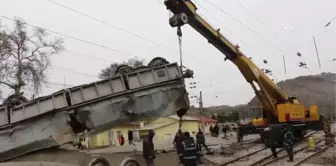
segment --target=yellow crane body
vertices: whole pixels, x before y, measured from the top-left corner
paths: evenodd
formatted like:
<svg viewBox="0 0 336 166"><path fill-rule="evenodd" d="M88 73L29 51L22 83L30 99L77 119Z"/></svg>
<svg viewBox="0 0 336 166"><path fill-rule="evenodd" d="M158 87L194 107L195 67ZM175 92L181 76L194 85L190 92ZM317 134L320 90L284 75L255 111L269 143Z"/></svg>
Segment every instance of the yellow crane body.
<svg viewBox="0 0 336 166"><path fill-rule="evenodd" d="M305 129L313 129L320 130L322 125L321 118L317 105L313 105L307 108L298 99L289 96L277 85L262 71L257 66L253 61L241 52L238 45L234 45L220 33L220 29L216 29L210 25L207 21L197 14L197 7L189 0L165 0L164 4L166 5L167 9L171 11L174 15L169 20L170 25L173 27L180 27L186 24L188 24L205 38L222 53L225 55L225 60L229 60L237 66L243 76L250 85L254 91L261 104L263 110L264 116L251 120L254 128L258 126L265 127L269 125L290 124L300 126L297 135L301 135Z"/></svg>

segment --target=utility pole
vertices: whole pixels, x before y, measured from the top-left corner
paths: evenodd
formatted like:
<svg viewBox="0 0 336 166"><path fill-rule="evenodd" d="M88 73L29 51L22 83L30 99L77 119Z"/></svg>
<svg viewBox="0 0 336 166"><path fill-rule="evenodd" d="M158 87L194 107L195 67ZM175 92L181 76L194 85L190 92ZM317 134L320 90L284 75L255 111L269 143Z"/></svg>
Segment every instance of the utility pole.
<svg viewBox="0 0 336 166"><path fill-rule="evenodd" d="M285 75L287 73L286 66L285 55L283 54L282 53L283 63Z"/></svg>
<svg viewBox="0 0 336 166"><path fill-rule="evenodd" d="M202 91L200 91L199 103L199 107L200 107L202 111L204 111L203 108L203 102L202 95Z"/></svg>
<svg viewBox="0 0 336 166"><path fill-rule="evenodd" d="M318 51L317 45L315 39L314 35L313 38L313 39L315 47L317 57L319 65L320 69L321 67L321 65Z"/></svg>
<svg viewBox="0 0 336 166"><path fill-rule="evenodd" d="M64 86L63 84L65 90L66 86L66 77L64 75Z"/></svg>

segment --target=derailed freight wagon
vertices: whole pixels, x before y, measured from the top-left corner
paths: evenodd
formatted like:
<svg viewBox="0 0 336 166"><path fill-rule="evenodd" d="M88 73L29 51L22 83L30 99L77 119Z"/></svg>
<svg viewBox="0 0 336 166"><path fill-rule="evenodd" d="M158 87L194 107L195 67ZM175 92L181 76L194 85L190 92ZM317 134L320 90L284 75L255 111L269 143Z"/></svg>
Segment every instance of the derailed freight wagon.
<svg viewBox="0 0 336 166"><path fill-rule="evenodd" d="M140 119L144 117L155 117L164 116L176 113L183 115L189 107L189 102L183 79L186 73L182 73L177 63L167 63L164 59L156 58L146 67L142 67L119 74L112 78L74 87L56 92L50 95L39 98L11 108L5 107L0 107L0 161L4 161L20 155L41 149L57 146L73 141L75 135L84 131L90 134L98 133L108 129L118 124ZM117 69L120 72L122 68Z"/></svg>

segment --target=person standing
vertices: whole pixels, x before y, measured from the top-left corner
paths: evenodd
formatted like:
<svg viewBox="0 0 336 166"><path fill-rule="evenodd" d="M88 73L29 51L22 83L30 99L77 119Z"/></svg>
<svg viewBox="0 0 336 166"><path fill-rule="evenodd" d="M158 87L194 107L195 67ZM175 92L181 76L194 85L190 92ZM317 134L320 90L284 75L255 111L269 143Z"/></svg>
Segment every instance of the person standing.
<svg viewBox="0 0 336 166"><path fill-rule="evenodd" d="M205 148L208 152L210 151L205 143L205 138L204 134L200 128L199 129L199 130L197 134L196 135L196 140L197 146L201 154L202 150L202 146L206 147Z"/></svg>
<svg viewBox="0 0 336 166"><path fill-rule="evenodd" d="M214 131L214 136L217 137L218 137L219 133L219 128L217 124L216 123L213 129Z"/></svg>
<svg viewBox="0 0 336 166"><path fill-rule="evenodd" d="M143 156L146 162L147 166L155 166L154 159L155 161L155 153L153 139L155 135L154 131L153 130L149 130L148 133L148 135L144 138L143 143Z"/></svg>
<svg viewBox="0 0 336 166"><path fill-rule="evenodd" d="M185 132L184 135L184 139L181 144L181 151L180 155L182 160L182 164L185 166L195 166L197 165L197 161L199 157L199 152L198 154L197 146L193 138L191 137L189 132Z"/></svg>
<svg viewBox="0 0 336 166"><path fill-rule="evenodd" d="M181 144L183 140L184 137L181 129L179 129L175 136L173 143L176 148L177 154L179 155L181 151ZM179 157L179 161L181 162L182 161L181 157Z"/></svg>
<svg viewBox="0 0 336 166"><path fill-rule="evenodd" d="M119 138L119 143L120 145L124 145L125 141L125 139L122 133Z"/></svg>
<svg viewBox="0 0 336 166"><path fill-rule="evenodd" d="M269 126L264 129L264 133L263 134L267 137L266 146L271 149L271 150L273 157L273 158L277 158L278 157L277 155L276 148L279 147L279 139L280 141L279 135L280 137L282 136L277 133L279 133L278 131L279 129Z"/></svg>
<svg viewBox="0 0 336 166"><path fill-rule="evenodd" d="M128 135L129 145L137 146L133 143L133 131L132 130L128 130Z"/></svg>
<svg viewBox="0 0 336 166"><path fill-rule="evenodd" d="M211 125L210 124L209 130L211 134L212 138L214 135L213 126Z"/></svg>
<svg viewBox="0 0 336 166"><path fill-rule="evenodd" d="M227 134L228 126L227 125L223 125L222 131L224 135L224 138L227 139Z"/></svg>
<svg viewBox="0 0 336 166"><path fill-rule="evenodd" d="M284 139L283 144L286 149L286 150L288 154L289 158L288 162L292 162L294 161L293 154L294 137L294 136L289 125L285 125L283 131L284 135Z"/></svg>

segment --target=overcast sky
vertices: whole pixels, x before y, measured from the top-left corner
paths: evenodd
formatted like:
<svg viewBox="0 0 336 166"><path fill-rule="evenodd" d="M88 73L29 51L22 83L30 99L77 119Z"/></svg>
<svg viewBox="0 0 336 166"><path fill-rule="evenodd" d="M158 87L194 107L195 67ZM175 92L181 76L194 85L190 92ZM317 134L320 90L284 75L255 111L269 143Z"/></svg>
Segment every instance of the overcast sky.
<svg viewBox="0 0 336 166"><path fill-rule="evenodd" d="M5 16L10 18L19 17L32 24L58 32L97 43L103 46L119 50L118 52L67 38L64 45L68 50L52 57L53 68L49 72L48 82L53 82L43 88L42 95L46 95L65 87L61 84L78 85L98 80L97 76L100 70L113 62L122 62L133 56L144 58L147 62L158 55L172 62L179 60L178 45L176 34L176 29L171 28L168 23L169 14L161 0L104 0L94 1L72 0L53 0L56 2L77 10L116 26L112 27L56 5L48 0L1 0L0 11L0 16ZM193 0L199 8L198 12L215 27L221 29L221 33L234 43L240 45L241 49L247 56L252 57L254 62L261 68L271 69L276 80L282 80L296 77L301 75L316 74L323 72L335 72L335 62L330 61L336 57L336 19L328 28L323 27L336 16L336 0L238 0L247 10L242 7L236 0ZM184 65L195 71L195 79L188 81L196 82L196 88L188 90L192 96L203 90L204 106L245 104L254 96L253 91L235 66L228 61L224 62L224 56L204 38L189 26L183 26L183 45ZM322 67L319 69L312 36L315 36L319 50ZM160 46L139 38L120 29L121 28L165 46ZM300 61L306 62L312 73L305 69L297 67ZM284 72L281 52L284 52L286 59L287 73ZM13 24L8 20L0 18L3 24ZM297 51L303 53L301 58L296 56ZM192 104L196 104L196 99L191 99ZM269 64L263 64L263 60L267 60Z"/></svg>

